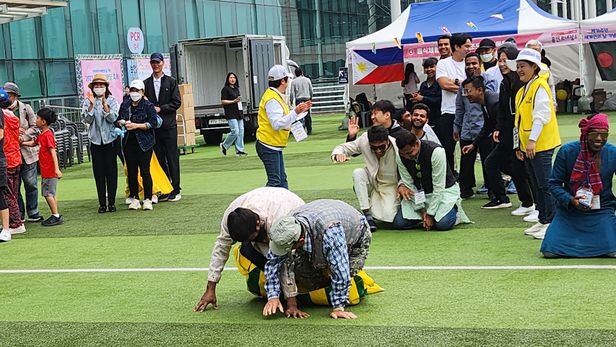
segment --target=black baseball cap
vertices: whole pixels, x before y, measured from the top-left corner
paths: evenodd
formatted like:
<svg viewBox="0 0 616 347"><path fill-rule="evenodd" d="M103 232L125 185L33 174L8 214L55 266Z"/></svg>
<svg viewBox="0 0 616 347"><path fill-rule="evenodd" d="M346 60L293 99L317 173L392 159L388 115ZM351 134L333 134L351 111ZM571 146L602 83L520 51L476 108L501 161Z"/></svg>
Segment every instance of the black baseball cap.
<svg viewBox="0 0 616 347"><path fill-rule="evenodd" d="M487 49L491 49L496 48L496 45L494 41L488 38L484 38L486 39L481 40L479 45L478 50Z"/></svg>
<svg viewBox="0 0 616 347"><path fill-rule="evenodd" d="M160 53L153 53L150 57L150 61L164 62L164 58L162 54Z"/></svg>

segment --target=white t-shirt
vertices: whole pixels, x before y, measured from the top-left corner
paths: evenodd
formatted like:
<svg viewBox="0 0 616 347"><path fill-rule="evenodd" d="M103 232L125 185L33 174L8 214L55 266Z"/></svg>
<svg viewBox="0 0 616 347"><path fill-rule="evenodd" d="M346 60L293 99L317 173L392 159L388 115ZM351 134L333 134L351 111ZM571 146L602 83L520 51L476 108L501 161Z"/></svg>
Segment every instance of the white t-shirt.
<svg viewBox="0 0 616 347"><path fill-rule="evenodd" d="M437 80L442 77L446 77L452 80L458 79L460 83L465 80L466 76L465 69L465 61L457 62L451 56L442 60L439 60L436 67L436 78ZM457 92L450 92L443 89L442 91L441 114L444 113L455 114L456 108L456 98Z"/></svg>

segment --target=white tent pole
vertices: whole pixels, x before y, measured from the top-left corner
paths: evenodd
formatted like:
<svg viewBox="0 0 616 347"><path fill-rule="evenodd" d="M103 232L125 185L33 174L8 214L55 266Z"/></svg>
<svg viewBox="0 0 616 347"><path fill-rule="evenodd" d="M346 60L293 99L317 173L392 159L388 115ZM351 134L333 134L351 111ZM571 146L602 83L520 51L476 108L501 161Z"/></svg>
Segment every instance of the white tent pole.
<svg viewBox="0 0 616 347"><path fill-rule="evenodd" d="M605 0L606 4L606 6L607 12L611 11L613 9L612 4L612 0Z"/></svg>
<svg viewBox="0 0 616 347"><path fill-rule="evenodd" d="M568 11L568 0L562 0L563 17L565 18L569 18Z"/></svg>
<svg viewBox="0 0 616 347"><path fill-rule="evenodd" d="M583 86L584 82L584 56L583 58L584 53L584 49L582 37L581 20L582 22L582 0L575 0L575 4L577 5L577 12L578 16L577 17L579 37L579 51L578 55L580 86L581 87L580 92L580 96L586 94ZM596 0L591 0L594 1Z"/></svg>
<svg viewBox="0 0 616 347"><path fill-rule="evenodd" d="M554 15L558 16L558 0L551 0L551 13Z"/></svg>
<svg viewBox="0 0 616 347"><path fill-rule="evenodd" d="M401 1L399 0L390 0L390 6L391 22L394 22L401 14Z"/></svg>

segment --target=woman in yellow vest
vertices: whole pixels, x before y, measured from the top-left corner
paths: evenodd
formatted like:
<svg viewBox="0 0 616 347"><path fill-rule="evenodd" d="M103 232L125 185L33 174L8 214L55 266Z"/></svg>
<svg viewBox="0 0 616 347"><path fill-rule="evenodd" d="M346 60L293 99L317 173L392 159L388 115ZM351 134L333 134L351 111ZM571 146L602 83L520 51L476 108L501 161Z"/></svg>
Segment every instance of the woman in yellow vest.
<svg viewBox="0 0 616 347"><path fill-rule="evenodd" d="M554 200L549 192L548 181L552 168L552 159L555 147L560 146L561 142L551 90L546 79L539 76L544 68L541 62L541 55L536 50L526 48L520 51L516 61L516 69L521 81L526 85L519 90L516 96L516 111L514 133L514 147L519 158L524 159L535 197L536 208L539 212L539 222L524 232L539 239L543 239L546 230L553 218L554 212Z"/></svg>
<svg viewBox="0 0 616 347"><path fill-rule="evenodd" d="M298 115L309 110L312 105L311 101L300 103L294 110L290 110L285 100L285 95L286 90L289 85L289 74L283 65L275 65L268 71L268 79L269 87L263 95L259 104L256 152L263 163L265 168L268 180L266 186L288 188L287 178L284 165L283 154L282 152L287 145L291 124L300 119Z"/></svg>

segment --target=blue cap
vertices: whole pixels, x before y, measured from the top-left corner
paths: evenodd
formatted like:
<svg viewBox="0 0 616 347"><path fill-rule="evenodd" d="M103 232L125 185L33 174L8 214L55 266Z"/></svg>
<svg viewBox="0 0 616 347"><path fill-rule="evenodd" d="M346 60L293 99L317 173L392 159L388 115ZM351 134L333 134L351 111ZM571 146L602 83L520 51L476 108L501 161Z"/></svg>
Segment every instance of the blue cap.
<svg viewBox="0 0 616 347"><path fill-rule="evenodd" d="M160 53L152 53L150 57L150 61L156 61L160 62L164 61L164 58L162 54Z"/></svg>
<svg viewBox="0 0 616 347"><path fill-rule="evenodd" d="M10 98L9 95L4 88L0 88L0 103L8 102Z"/></svg>

